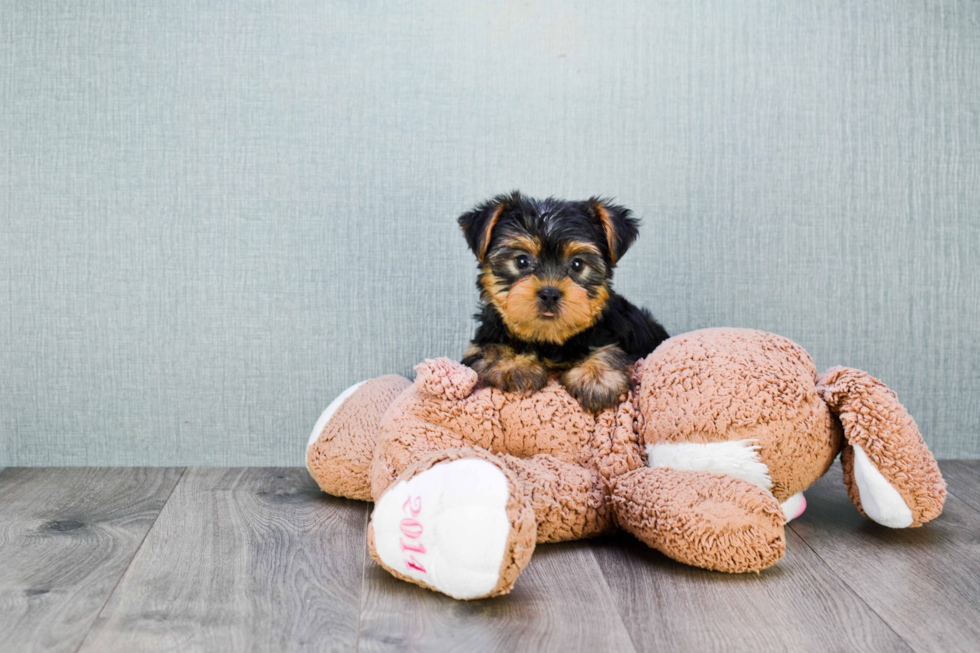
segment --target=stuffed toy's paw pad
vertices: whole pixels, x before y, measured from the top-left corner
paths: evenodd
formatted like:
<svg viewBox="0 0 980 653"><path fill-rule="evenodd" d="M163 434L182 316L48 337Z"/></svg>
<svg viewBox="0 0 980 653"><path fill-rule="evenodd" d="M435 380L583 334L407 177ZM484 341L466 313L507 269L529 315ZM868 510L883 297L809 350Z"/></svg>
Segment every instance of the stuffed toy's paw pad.
<svg viewBox="0 0 980 653"><path fill-rule="evenodd" d="M868 517L879 524L892 528L906 528L912 525L914 520L912 512L898 491L884 477L860 446L853 444L853 468L854 478L860 498L861 506Z"/></svg>
<svg viewBox="0 0 980 653"><path fill-rule="evenodd" d="M494 464L482 459L464 458L438 464L394 485L382 496L373 513L374 545L378 558L389 569L458 599L470 599L488 595L497 587L512 525L506 512L511 492L506 475Z"/></svg>

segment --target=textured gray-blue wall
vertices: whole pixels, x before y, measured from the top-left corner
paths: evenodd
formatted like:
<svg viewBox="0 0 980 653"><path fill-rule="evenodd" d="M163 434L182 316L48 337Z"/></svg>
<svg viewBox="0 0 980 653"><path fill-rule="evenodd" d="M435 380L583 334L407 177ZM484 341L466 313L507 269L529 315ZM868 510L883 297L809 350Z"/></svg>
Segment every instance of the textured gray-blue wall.
<svg viewBox="0 0 980 653"><path fill-rule="evenodd" d="M389 372L407 374L422 357L459 356L472 328L475 267L453 218L487 195L519 187L532 194L615 196L645 219L640 239L618 269L617 288L655 313L672 333L716 325L762 328L786 335L809 349L821 369L839 363L866 369L898 391L939 457L980 457L980 2L851 2L853 1L460 3L455 0L371 3L288 0L267 3L181 2L34 3L5 0L0 14L0 464L300 464L309 430L327 401L354 381Z"/></svg>

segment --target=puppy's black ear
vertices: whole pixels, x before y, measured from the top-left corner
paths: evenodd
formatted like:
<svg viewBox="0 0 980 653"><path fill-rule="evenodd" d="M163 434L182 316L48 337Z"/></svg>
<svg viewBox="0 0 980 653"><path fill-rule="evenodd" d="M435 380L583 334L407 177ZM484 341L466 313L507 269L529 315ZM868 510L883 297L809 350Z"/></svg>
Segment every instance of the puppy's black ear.
<svg viewBox="0 0 980 653"><path fill-rule="evenodd" d="M635 240L638 235L639 220L632 216L632 212L627 208L611 203L607 200L597 197L593 197L587 201L588 209L593 219L605 234L612 266L616 264L626 252Z"/></svg>
<svg viewBox="0 0 980 653"><path fill-rule="evenodd" d="M490 244L493 229L506 209L520 201L520 195L518 190L509 195L499 195L479 205L472 210L460 216L457 221L462 229L467 243L481 263L485 257Z"/></svg>

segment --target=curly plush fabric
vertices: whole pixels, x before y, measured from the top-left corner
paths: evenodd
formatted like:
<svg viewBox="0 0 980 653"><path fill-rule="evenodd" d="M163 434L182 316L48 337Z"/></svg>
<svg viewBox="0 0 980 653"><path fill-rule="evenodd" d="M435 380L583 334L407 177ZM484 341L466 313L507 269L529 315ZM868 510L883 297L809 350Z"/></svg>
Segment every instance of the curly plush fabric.
<svg viewBox="0 0 980 653"><path fill-rule="evenodd" d="M818 377L817 388L825 400L837 413L842 424L848 445L841 453L841 457L844 479L851 501L865 514L858 488L854 478L854 446L860 446L880 473L886 477L912 512L912 527L920 526L940 515L947 491L938 465L926 446L912 418L899 402L895 393L865 372L843 367L834 367Z"/></svg>
<svg viewBox="0 0 980 653"><path fill-rule="evenodd" d="M496 455L500 464L515 473L534 510L537 521L537 542L553 542L584 538L610 531L615 526L605 481L597 466L593 446L597 429L614 430L616 412L608 410L597 419L582 410L555 378L533 396L525 397L486 387L473 388L469 368L448 359L435 359L419 365L415 385L403 394L379 427L381 435L370 472L373 496L377 498L412 465L433 453L462 448L478 449ZM634 440L629 456L639 461L639 449ZM611 441L611 436L604 434L602 440Z"/></svg>
<svg viewBox="0 0 980 653"><path fill-rule="evenodd" d="M419 389L429 395L445 397L449 399L464 399L472 392L478 381L478 377L475 371L445 358L428 360L414 367L417 373L415 384Z"/></svg>
<svg viewBox="0 0 980 653"><path fill-rule="evenodd" d="M614 498L625 528L643 542L680 562L718 571L731 572L757 571L775 564L785 552L784 514L772 494L751 483L730 476L700 471L681 471L662 468L634 470L622 478L616 486Z"/></svg>
<svg viewBox="0 0 980 653"><path fill-rule="evenodd" d="M308 449L308 467L325 492L381 502L394 485L454 460L491 461L505 476L509 495L504 528L491 531L500 543L506 530L506 553L491 595L509 591L537 543L571 540L605 533L620 527L677 561L723 572L759 571L776 563L785 553L784 502L802 503L801 492L819 478L841 452L849 496L861 511L888 527L918 526L940 514L946 491L939 470L913 421L889 389L863 372L837 367L818 377L812 359L801 347L781 336L744 329L706 329L671 338L632 367L632 386L615 407L594 415L584 411L555 378L529 397L481 386L474 371L449 359L428 360L416 367L415 383L394 376L368 381L346 398ZM484 465L495 490L503 502L503 479ZM391 567L384 567L400 578L430 586ZM481 569L494 569L497 558L487 558Z"/></svg>
<svg viewBox="0 0 980 653"><path fill-rule="evenodd" d="M398 375L389 375L367 381L350 397L339 406L307 449L307 467L323 491L333 495L360 500L372 500L368 471L373 459L383 416L399 395L412 384L406 379Z"/></svg>
<svg viewBox="0 0 980 653"><path fill-rule="evenodd" d="M735 440L750 440L758 444L760 461L768 467L774 495L780 503L806 488L826 472L840 448L841 436L840 427L817 392L815 385L816 371L812 359L802 348L787 339L772 334L746 329L706 329L674 337L662 345L645 360L639 375L638 403L643 406L645 421L639 436L645 444L680 442L717 442Z"/></svg>

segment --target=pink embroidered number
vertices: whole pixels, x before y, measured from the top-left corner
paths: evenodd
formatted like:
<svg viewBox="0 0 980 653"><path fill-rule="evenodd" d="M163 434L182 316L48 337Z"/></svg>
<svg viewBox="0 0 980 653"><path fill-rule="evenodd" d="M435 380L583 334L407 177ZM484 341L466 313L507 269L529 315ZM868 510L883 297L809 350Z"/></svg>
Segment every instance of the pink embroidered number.
<svg viewBox="0 0 980 653"><path fill-rule="evenodd" d="M401 532L407 537L414 539L419 538L422 533L423 529L422 525L418 521L413 518L405 518L401 520L400 527Z"/></svg>
<svg viewBox="0 0 980 653"><path fill-rule="evenodd" d="M420 542L416 545L406 544L404 540L400 540L401 547L403 551L410 551L420 553L428 553L424 546Z"/></svg>
<svg viewBox="0 0 980 653"><path fill-rule="evenodd" d="M411 516L402 519L400 523L400 529L403 535L410 540L418 540L421 536L424 529L421 523L416 519L421 511L421 497L409 497L403 505L403 512ZM428 553L421 542L406 543L405 539L399 539L403 552L412 552L420 554ZM408 568L427 573L425 567L416 559L414 555L408 554L405 563Z"/></svg>
<svg viewBox="0 0 980 653"><path fill-rule="evenodd" d="M412 515L410 516L417 517L421 510L421 498L416 496L414 506L412 503L412 499L410 496L403 505L403 511Z"/></svg>
<svg viewBox="0 0 980 653"><path fill-rule="evenodd" d="M425 569L422 565L418 563L414 556L409 556L409 559L406 560L406 564L409 568L418 570L423 573L427 573Z"/></svg>

